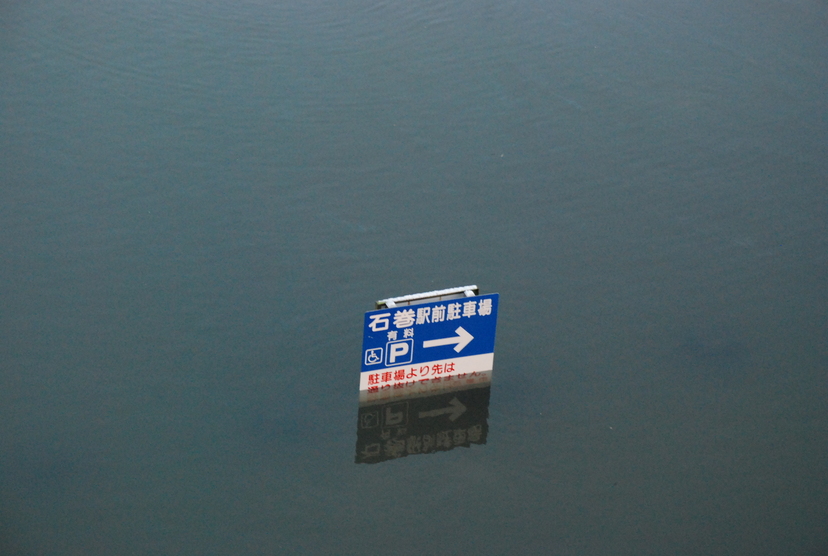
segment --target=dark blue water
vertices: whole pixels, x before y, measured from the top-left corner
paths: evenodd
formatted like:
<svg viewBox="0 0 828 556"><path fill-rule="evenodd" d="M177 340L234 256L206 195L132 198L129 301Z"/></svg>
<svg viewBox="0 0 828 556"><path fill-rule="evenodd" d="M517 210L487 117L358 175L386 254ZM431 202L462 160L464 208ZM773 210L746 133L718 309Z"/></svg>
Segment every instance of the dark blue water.
<svg viewBox="0 0 828 556"><path fill-rule="evenodd" d="M0 6L0 555L213 554L824 554L828 549L828 382L828 8L818 1L724 2L302 2L118 2L41 0ZM379 298L468 284L502 295L486 443L370 465L354 464L363 314Z"/></svg>

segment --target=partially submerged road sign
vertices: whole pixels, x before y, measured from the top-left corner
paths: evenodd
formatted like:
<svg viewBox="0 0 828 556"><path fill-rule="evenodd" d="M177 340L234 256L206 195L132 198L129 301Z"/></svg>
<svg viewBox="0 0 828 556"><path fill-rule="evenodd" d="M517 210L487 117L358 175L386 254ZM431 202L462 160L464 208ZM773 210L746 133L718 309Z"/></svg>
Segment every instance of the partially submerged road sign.
<svg viewBox="0 0 828 556"><path fill-rule="evenodd" d="M408 385L464 378L470 374L492 370L499 294L471 295L462 296L462 287L459 295L434 296L438 301L419 303L415 300L406 305L397 305L391 302L383 308L365 313L360 391L376 392L388 388L400 388ZM405 296L397 299L411 300L417 296ZM452 294L455 290L443 290ZM437 295L443 292L428 292Z"/></svg>

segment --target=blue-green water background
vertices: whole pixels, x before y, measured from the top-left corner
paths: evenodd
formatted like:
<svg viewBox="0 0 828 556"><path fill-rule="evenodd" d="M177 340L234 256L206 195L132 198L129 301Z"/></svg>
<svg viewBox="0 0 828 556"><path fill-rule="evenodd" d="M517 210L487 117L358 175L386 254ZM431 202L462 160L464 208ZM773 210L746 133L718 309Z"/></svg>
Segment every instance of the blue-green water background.
<svg viewBox="0 0 828 556"><path fill-rule="evenodd" d="M0 2L0 553L13 555L440 554L826 554L828 542L828 9L823 1L405 1L17 1ZM487 445L366 466L353 464L362 315L379 298L471 283L502 295Z"/></svg>

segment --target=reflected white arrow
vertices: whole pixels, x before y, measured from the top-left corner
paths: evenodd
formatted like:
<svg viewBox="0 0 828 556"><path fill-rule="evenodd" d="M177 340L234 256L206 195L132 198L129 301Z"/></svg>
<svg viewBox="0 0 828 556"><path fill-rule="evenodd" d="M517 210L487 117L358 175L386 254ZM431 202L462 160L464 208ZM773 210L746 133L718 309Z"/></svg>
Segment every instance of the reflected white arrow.
<svg viewBox="0 0 828 556"><path fill-rule="evenodd" d="M462 327L458 327L455 331L458 335L453 337L431 340L423 341L423 347L425 348L456 344L454 350L459 353L463 348L471 342L475 338Z"/></svg>
<svg viewBox="0 0 828 556"><path fill-rule="evenodd" d="M436 417L447 414L449 415L449 420L453 422L463 414L466 410L466 406L455 397L450 402L448 407L427 411L423 411L419 412L419 418Z"/></svg>

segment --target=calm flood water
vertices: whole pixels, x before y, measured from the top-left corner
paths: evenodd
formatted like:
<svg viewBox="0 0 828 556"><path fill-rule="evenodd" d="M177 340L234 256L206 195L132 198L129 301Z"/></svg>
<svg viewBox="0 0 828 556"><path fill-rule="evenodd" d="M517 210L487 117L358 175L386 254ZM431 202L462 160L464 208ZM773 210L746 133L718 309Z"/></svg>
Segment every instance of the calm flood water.
<svg viewBox="0 0 828 556"><path fill-rule="evenodd" d="M38 0L0 5L0 555L426 554L815 555L828 553L828 189L828 6L816 0L754 2L394 1L167 1L124 2ZM456 448L356 464L357 424L375 422L358 402L363 316L376 299L468 284L500 296L494 371L477 413L485 422L454 425Z"/></svg>

